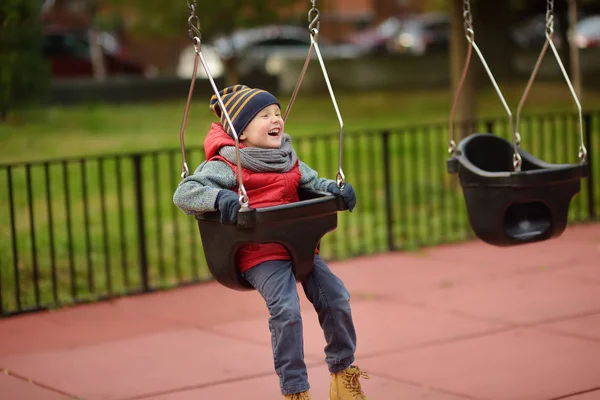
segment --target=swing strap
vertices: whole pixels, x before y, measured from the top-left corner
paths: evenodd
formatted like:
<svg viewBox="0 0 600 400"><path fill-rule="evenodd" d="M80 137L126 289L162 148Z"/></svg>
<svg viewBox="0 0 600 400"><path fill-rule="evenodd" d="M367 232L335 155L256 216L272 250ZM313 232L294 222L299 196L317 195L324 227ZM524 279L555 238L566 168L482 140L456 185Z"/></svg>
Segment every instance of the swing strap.
<svg viewBox="0 0 600 400"><path fill-rule="evenodd" d="M474 49L479 57L508 115L509 119L510 127L513 139L513 167L515 172L520 171L522 163L521 157L518 151L518 144L520 140L516 135L513 122L512 114L503 96L487 63L475 41L475 35L472 18L472 14L469 0L463 0L463 15L466 38L469 44L467 55L460 82L457 89L451 111L449 121L449 130L450 134L449 151L452 156L456 151L456 144L454 140L453 127L453 118L458 99L463 86L467 71L469 67L472 49Z"/></svg>
<svg viewBox="0 0 600 400"><path fill-rule="evenodd" d="M189 33L194 45L195 53L193 72L183 119L180 131L180 140L182 156L182 169L181 178L189 177L189 168L187 164L184 140L184 135L196 78L199 60L201 62L217 98L222 111L223 112L232 131L236 146L236 160L238 172L238 188L239 202L241 206L241 211L247 211L249 207L249 201L247 193L243 183L241 160L239 149L239 138L220 95L206 61L201 51L201 35L199 19L196 13L196 0L188 1L188 5L191 14L188 19Z"/></svg>
<svg viewBox="0 0 600 400"><path fill-rule="evenodd" d="M284 121L286 121L304 78L311 60L313 49L317 55L322 72L339 122L340 128L339 153L338 162L338 170L336 176L336 183L341 192L343 190L346 179L342 168L343 152L344 124L338 106L319 47L318 42L318 37L320 25L320 13L316 6L317 0L311 0L312 6L308 13L309 29L311 40L311 44L300 75L299 79L288 104L283 117Z"/></svg>
<svg viewBox="0 0 600 400"><path fill-rule="evenodd" d="M239 200L243 212L249 208L249 199L243 183L241 160L239 148L239 138L220 95L201 50L201 35L199 19L196 13L196 0L187 0L191 15L188 19L189 33L194 45L195 53L193 73L180 132L180 140L182 156L182 179L189 176L189 168L187 164L184 140L184 134L192 98L199 60L201 62L224 114L232 130L236 145L236 157L238 174ZM336 176L336 183L339 189L343 191L346 180L342 167L343 153L344 124L339 109L318 44L318 38L320 22L319 18L320 14L316 6L316 0L311 0L312 6L308 13L309 29L311 40L311 45L298 81L283 117L284 121L286 120L300 88L308 68L313 50L316 52L340 126L338 170Z"/></svg>
<svg viewBox="0 0 600 400"><path fill-rule="evenodd" d="M546 39L531 75L525 90L519 103L516 118L516 125L517 133L520 139L519 131L520 117L521 111L546 53L549 46L552 50L554 55L577 106L578 110L579 124L580 145L578 155L580 163L585 163L587 158L587 150L584 144L582 108L578 98L553 42L554 30L554 0L547 0L546 19L545 35Z"/></svg>

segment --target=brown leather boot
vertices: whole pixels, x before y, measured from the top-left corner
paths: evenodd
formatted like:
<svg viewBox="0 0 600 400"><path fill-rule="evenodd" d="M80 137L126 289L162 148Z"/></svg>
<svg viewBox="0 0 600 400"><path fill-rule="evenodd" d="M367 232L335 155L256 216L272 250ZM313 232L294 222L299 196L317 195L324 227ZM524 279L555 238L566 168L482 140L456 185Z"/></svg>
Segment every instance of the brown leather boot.
<svg viewBox="0 0 600 400"><path fill-rule="evenodd" d="M360 370L357 366L352 366L348 368L332 375L330 390L329 400L368 400L362 390L359 378L370 379L368 375Z"/></svg>
<svg viewBox="0 0 600 400"><path fill-rule="evenodd" d="M311 400L311 397L309 391L304 391L306 392L303 392L287 395L284 396L284 399L289 400Z"/></svg>

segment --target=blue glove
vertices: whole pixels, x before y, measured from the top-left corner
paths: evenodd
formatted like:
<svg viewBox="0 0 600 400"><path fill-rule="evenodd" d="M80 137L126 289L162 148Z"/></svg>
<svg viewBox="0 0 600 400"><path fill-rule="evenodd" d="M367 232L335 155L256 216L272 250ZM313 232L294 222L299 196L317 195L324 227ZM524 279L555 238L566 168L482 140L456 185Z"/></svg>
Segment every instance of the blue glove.
<svg viewBox="0 0 600 400"><path fill-rule="evenodd" d="M335 182L331 182L326 190L332 194L341 195L350 212L355 208L357 200L355 192L353 188L349 183L345 183L342 193Z"/></svg>
<svg viewBox="0 0 600 400"><path fill-rule="evenodd" d="M219 210L221 216L220 221L222 224L229 223L235 224L237 221L237 216L238 212L241 207L239 203L239 199L238 195L234 191L224 189L219 191L216 201L218 210Z"/></svg>

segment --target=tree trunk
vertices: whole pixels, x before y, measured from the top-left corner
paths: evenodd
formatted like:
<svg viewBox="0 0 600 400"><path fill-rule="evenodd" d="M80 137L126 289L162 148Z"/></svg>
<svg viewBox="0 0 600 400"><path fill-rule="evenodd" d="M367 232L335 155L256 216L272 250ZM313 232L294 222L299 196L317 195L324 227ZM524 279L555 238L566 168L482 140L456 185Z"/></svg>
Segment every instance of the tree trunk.
<svg viewBox="0 0 600 400"><path fill-rule="evenodd" d="M89 45L93 76L97 80L106 80L106 69L103 51L98 41L97 31L95 22L98 6L98 0L90 0L87 5L90 18L90 24L88 34Z"/></svg>
<svg viewBox="0 0 600 400"><path fill-rule="evenodd" d="M224 77L226 86L232 86L238 84L239 76L238 78L237 66L238 62L237 61L237 56L233 55L225 60L224 63L225 70Z"/></svg>
<svg viewBox="0 0 600 400"><path fill-rule="evenodd" d="M473 67L474 55L472 55L461 91L457 93L459 84L465 67L465 63L467 55L468 45L464 28L463 11L463 4L462 0L453 0L450 11L451 23L451 31L449 55L450 57L450 66L451 87L453 96L452 101L456 100L455 112L453 118L454 124L454 134L453 140L458 144L461 139L473 133L477 111L476 102L476 71ZM445 184L458 193L461 189L458 177L458 174L446 174Z"/></svg>
<svg viewBox="0 0 600 400"><path fill-rule="evenodd" d="M103 52L101 47L98 42L97 37L97 32L95 28L91 27L89 31L89 36L90 54L93 72L94 79L99 80L106 80L106 71Z"/></svg>
<svg viewBox="0 0 600 400"><path fill-rule="evenodd" d="M463 4L462 0L453 0L451 10L451 28L450 51L450 71L453 99L457 92L459 83L462 75L467 53L468 43L465 36L463 16ZM472 55L469 69L465 78L464 84L458 98L455 110L454 121L466 123L458 124L455 137L455 142L471 133L473 129L472 122L475 120L477 112L476 101L476 74L472 67L475 61L476 54Z"/></svg>
<svg viewBox="0 0 600 400"><path fill-rule="evenodd" d="M510 80L514 75L513 62L515 50L511 42L508 28L512 22L512 11L509 5L493 1L477 1L474 5L473 11L474 15L474 29L476 37L476 41L483 55L499 86L503 86L501 82ZM486 72L485 76L481 76L482 82L486 82L482 87L489 88L491 84ZM481 64L478 59L478 64Z"/></svg>

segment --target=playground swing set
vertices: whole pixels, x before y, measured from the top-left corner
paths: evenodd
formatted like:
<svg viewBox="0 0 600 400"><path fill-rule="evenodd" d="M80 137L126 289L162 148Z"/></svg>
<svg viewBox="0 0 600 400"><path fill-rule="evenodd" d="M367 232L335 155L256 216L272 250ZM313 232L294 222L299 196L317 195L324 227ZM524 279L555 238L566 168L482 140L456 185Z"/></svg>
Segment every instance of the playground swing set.
<svg viewBox="0 0 600 400"><path fill-rule="evenodd" d="M484 242L498 246L511 246L542 241L560 236L566 228L570 201L580 190L582 178L588 176L587 151L584 145L582 111L579 101L552 40L554 32L554 0L547 0L545 42L519 104L515 124L510 110L475 40L470 0L463 0L463 13L465 35L468 42L467 56L451 110L449 121L448 173L458 174L465 201L470 225L477 237ZM300 201L294 203L253 209L244 187L240 157L239 134L234 128L202 52L201 32L196 0L187 1L191 13L188 19L189 31L195 50L194 66L180 134L182 158L182 179L189 175L184 140L184 135L198 67L201 63L235 138L238 190L240 209L236 224L221 224L218 211L196 215L205 256L211 274L217 282L231 289L244 291L255 289L240 276L236 263L236 251L243 244L279 243L289 251L297 281L302 281L311 273L315 250L323 236L337 228L337 213L348 210L340 196L324 192L299 190ZM580 140L579 164L550 164L521 149L519 128L520 114L548 47L551 48L578 108ZM473 133L456 144L454 140L454 112L469 67L473 48L479 57L507 113L512 136L512 143L491 133ZM320 22L315 0L311 0L312 6L308 13L308 28L311 44L297 83L283 117L287 119L310 63L313 52L316 53L340 126L338 167L336 182L342 193L346 180L342 167L344 125L318 44Z"/></svg>

